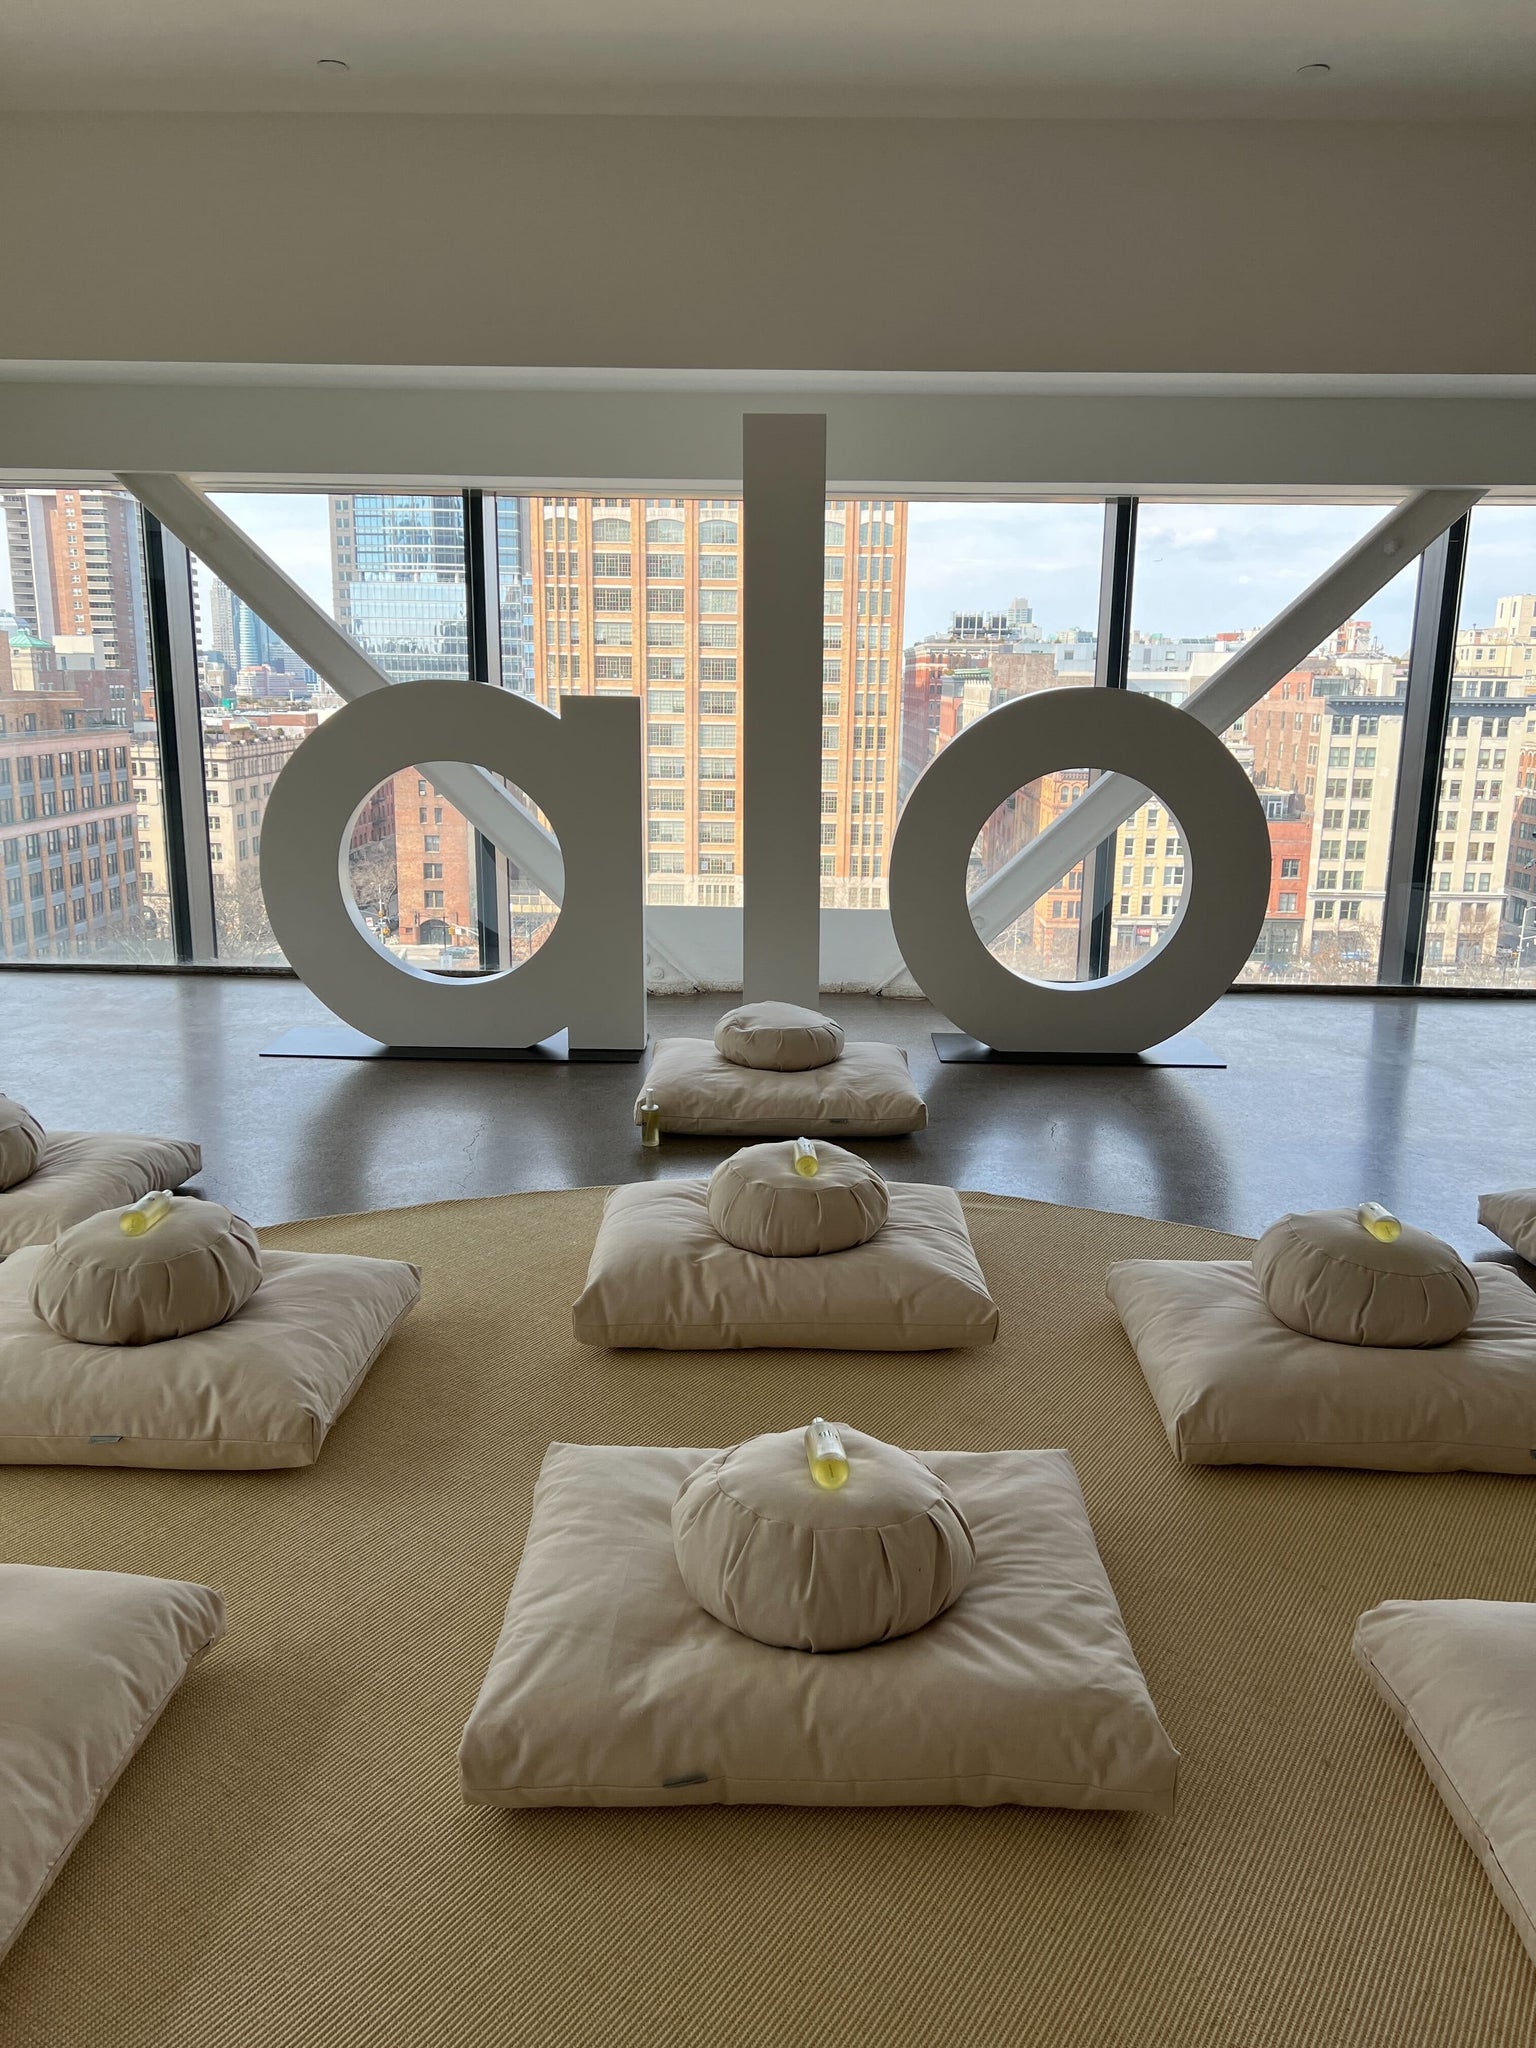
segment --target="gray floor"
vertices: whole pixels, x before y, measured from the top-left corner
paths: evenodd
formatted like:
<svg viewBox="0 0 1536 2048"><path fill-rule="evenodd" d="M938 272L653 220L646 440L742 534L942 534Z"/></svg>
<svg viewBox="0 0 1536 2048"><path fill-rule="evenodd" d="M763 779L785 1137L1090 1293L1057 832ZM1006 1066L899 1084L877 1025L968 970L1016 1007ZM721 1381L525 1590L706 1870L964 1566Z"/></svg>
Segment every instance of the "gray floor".
<svg viewBox="0 0 1536 2048"><path fill-rule="evenodd" d="M851 1033L901 1044L930 1106L931 1127L918 1137L861 1146L890 1179L919 1179L1256 1233L1279 1212L1375 1197L1472 1253L1494 1249L1475 1221L1479 1190L1536 1183L1536 1003L1242 996L1225 998L1198 1027L1231 1063L1223 1072L940 1067L927 1034L945 1021L922 1003L843 998L830 1005ZM328 1021L320 1005L296 981L18 973L0 974L0 1088L55 1127L142 1128L200 1140L207 1164L199 1186L259 1223L503 1192L705 1172L730 1148L724 1141L664 1140L659 1154L642 1153L630 1116L639 1067L270 1060L257 1055L293 1023ZM665 998L652 1003L652 1035L706 1034L729 998Z"/></svg>

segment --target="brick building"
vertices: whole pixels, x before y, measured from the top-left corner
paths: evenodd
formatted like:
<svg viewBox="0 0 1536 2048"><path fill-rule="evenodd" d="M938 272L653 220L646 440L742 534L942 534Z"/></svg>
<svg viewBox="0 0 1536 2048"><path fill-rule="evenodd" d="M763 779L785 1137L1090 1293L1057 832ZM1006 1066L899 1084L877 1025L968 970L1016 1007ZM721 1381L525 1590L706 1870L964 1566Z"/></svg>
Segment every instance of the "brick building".
<svg viewBox="0 0 1536 2048"><path fill-rule="evenodd" d="M103 951L122 952L148 936L142 914L136 860L134 813L126 733L89 710L77 693L12 689L8 660L0 662L0 961L72 958Z"/></svg>
<svg viewBox="0 0 1536 2048"><path fill-rule="evenodd" d="M1286 675L1243 717L1243 737L1253 750L1253 775L1260 789L1293 792L1310 801L1316 793L1328 698L1348 687L1345 679L1329 664L1309 661ZM1321 683L1324 676L1331 677L1331 689Z"/></svg>
<svg viewBox="0 0 1536 2048"><path fill-rule="evenodd" d="M465 820L414 767L395 774L388 788L396 882L396 936L402 945L469 945L475 940L472 877L472 834Z"/></svg>

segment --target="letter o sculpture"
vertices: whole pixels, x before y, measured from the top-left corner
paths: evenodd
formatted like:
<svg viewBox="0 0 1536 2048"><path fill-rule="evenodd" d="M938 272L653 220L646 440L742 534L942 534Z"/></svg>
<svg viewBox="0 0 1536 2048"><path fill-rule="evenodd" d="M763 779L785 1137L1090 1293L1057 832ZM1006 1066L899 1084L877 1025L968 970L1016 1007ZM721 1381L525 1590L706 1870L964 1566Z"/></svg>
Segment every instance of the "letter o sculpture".
<svg viewBox="0 0 1536 2048"><path fill-rule="evenodd" d="M642 780L639 700L570 698L560 718L518 695L481 683L422 680L383 687L344 706L307 737L282 768L262 819L261 882L271 926L291 964L318 998L354 1027L396 1047L510 1048L535 1044L568 1027L571 1049L637 1050L645 1045ZM347 875L349 822L371 790L404 767L433 760L479 763L529 791L545 811L560 842L566 878L556 927L529 962L481 978L445 978L392 958L373 941L356 907Z"/></svg>
<svg viewBox="0 0 1536 2048"><path fill-rule="evenodd" d="M1156 1045L1190 1024L1226 991L1251 954L1265 919L1272 857L1264 812L1244 771L1220 739L1194 718L1153 698L1115 689L1062 688L1017 700L993 711L958 735L926 769L907 802L892 849L889 880L891 921L906 967L930 1000L962 1029L999 1051L1128 1054ZM1179 912L1164 943L1142 961L1098 981L1044 984L1016 974L991 955L972 922L966 892L971 847L989 816L1016 790L1050 773L1084 765L1125 774L1169 805L1185 837L1188 878Z"/></svg>

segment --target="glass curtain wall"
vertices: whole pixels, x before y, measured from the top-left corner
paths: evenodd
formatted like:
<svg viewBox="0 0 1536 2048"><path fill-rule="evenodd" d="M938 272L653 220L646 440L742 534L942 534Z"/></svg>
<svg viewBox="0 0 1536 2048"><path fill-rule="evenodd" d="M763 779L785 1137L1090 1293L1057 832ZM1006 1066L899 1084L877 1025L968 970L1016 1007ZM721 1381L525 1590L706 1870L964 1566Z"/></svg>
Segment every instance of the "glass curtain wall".
<svg viewBox="0 0 1536 2048"><path fill-rule="evenodd" d="M740 723L744 682L741 610L742 524L739 499L560 496L498 501L504 647L508 641L506 506L520 505L530 591L521 686L554 711L570 694L642 696L645 707L647 903L712 909L740 907L743 884L741 832L745 798ZM821 860L823 903L830 907L879 907L886 901L886 866L901 782L903 596L907 551L907 506L895 500L828 499L824 515L824 583Z"/></svg>
<svg viewBox="0 0 1536 2048"><path fill-rule="evenodd" d="M142 530L135 501L122 491L61 485L4 489L5 547L0 559L0 963L88 960L149 964L174 958L170 925L160 893L167 869L164 817L154 801L157 718L150 654Z"/></svg>
<svg viewBox="0 0 1536 2048"><path fill-rule="evenodd" d="M349 633L391 681L469 677L464 500L458 493L262 493L217 494L216 503ZM221 958L278 963L282 957L265 915L259 880L261 815L283 762L342 700L202 563L196 564L199 683L218 952ZM354 820L348 861L355 900L377 943L406 961L436 970L475 970L479 964L477 867L474 830L414 766L407 766L370 794Z"/></svg>
<svg viewBox="0 0 1536 2048"><path fill-rule="evenodd" d="M955 737L1001 705L1046 689L1094 686L1105 510L1101 501L965 503L912 502L909 507L900 746L899 799L903 805L924 768ZM1039 980L1078 977L1085 867L1079 863L989 945L995 956L1015 971ZM1088 786L1091 764L1064 768L1017 791L986 821L973 846L968 882L973 892L1075 802Z"/></svg>
<svg viewBox="0 0 1536 2048"><path fill-rule="evenodd" d="M647 900L655 905L724 909L741 904L741 507L735 499L506 494L481 500L489 542L481 609L463 493L249 491L217 494L217 502L395 679L482 675L557 712L569 694L644 695ZM174 887L156 705L171 701L154 671L142 519L122 491L29 485L3 491L7 538L0 576L0 961L171 960ZM954 736L1018 695L1095 683L1106 508L1101 503L832 499L825 503L821 840L822 901L830 908L883 908L895 825L919 775ZM1419 565L1412 564L1224 734L1268 813L1273 860L1269 914L1244 980L1280 985L1378 980ZM1421 979L1432 987L1536 987L1536 507L1480 506L1470 520L1439 789ZM1237 649L1380 518L1382 505L1142 502L1134 554L1125 686L1184 704ZM218 958L278 962L258 885L262 813L283 762L340 700L293 649L199 563L193 580L205 804L187 843L210 846ZM553 926L554 906L508 862L496 860L430 779L407 767L370 795L354 821L349 859L357 903L381 945L425 967L474 971L483 960L527 958ZM1110 969L1129 964L1157 944L1176 916L1186 876L1179 822L1154 800L1118 832L1108 864ZM993 947L1019 973L1069 979L1085 971L1083 866L1049 889ZM988 878L1084 793L1095 765L1089 762L1017 791L977 833L972 886Z"/></svg>
<svg viewBox="0 0 1536 2048"><path fill-rule="evenodd" d="M1265 925L1242 980L1261 982L1373 983L1379 975L1388 858L1394 821L1418 565L1414 562L1377 594L1367 616L1347 621L1223 735L1253 783L1268 820L1273 861ZM1379 521L1387 505L1143 503L1139 512L1127 685L1181 705L1235 652ZM1152 802L1120 829L1113 862L1110 969L1128 967L1159 943L1177 915L1186 875L1182 834L1164 806Z"/></svg>
<svg viewBox="0 0 1536 2048"><path fill-rule="evenodd" d="M1421 980L1427 985L1536 989L1536 507L1478 507L1471 514L1440 779Z"/></svg>

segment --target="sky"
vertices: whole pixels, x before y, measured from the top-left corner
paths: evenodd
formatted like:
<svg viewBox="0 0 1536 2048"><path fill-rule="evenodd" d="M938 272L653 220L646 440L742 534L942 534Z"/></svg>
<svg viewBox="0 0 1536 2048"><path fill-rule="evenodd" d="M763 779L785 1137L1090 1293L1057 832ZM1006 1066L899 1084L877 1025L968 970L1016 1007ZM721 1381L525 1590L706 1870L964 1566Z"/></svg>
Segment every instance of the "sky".
<svg viewBox="0 0 1536 2048"><path fill-rule="evenodd" d="M1381 517L1380 507L1344 506L1143 504L1140 509L1132 630L1194 636L1263 625ZM1028 598L1042 631L1095 626L1104 515L1097 504L972 503L913 503L910 508L905 643L945 628L954 610L1003 610L1016 597ZM328 608L332 602L326 500L321 494L219 493L216 501L305 588ZM1498 595L1536 588L1536 506L1483 508L1474 512L1462 623L1490 624ZM1407 651L1417 573L1411 564L1365 609L1390 652ZM0 608L9 607L8 565L0 560Z"/></svg>

